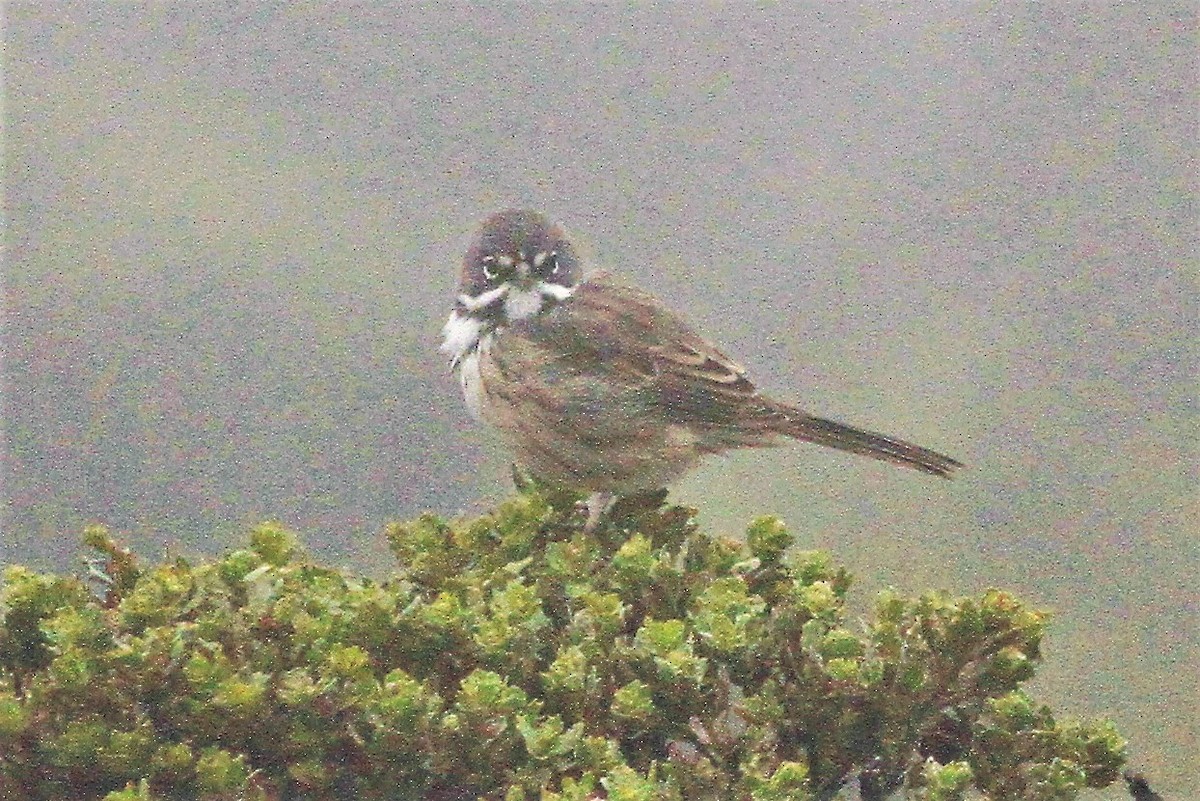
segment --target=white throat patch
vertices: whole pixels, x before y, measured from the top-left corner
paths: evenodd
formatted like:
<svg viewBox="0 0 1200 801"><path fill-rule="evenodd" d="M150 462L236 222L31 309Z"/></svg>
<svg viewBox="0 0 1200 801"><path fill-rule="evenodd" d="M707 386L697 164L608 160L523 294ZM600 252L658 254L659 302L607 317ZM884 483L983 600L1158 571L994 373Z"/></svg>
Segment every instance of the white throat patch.
<svg viewBox="0 0 1200 801"><path fill-rule="evenodd" d="M519 290L514 288L509 291L504 301L505 313L509 320L522 320L537 314L543 309L547 300L564 301L573 295L573 289L557 284L545 282L539 282L534 289L525 291Z"/></svg>
<svg viewBox="0 0 1200 801"><path fill-rule="evenodd" d="M504 300L504 309L506 317L510 320L523 320L540 312L544 304L545 299L540 286L534 289L526 291L514 289L510 289Z"/></svg>
<svg viewBox="0 0 1200 801"><path fill-rule="evenodd" d="M461 306L470 311L486 308L497 302L503 302L504 314L508 321L523 320L538 314L549 299L562 302L572 296L574 289L556 284L541 282L531 290L517 290L507 283L473 298L466 295L460 295L458 299ZM458 368L462 363L479 345L487 324L479 318L455 309L450 315L442 330L443 340L439 350L451 357L451 368Z"/></svg>

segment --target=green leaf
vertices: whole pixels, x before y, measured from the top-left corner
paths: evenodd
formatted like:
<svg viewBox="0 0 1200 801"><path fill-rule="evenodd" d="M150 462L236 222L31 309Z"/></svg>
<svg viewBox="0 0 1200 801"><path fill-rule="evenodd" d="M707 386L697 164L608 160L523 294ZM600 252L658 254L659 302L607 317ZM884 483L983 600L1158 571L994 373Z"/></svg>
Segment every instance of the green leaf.
<svg viewBox="0 0 1200 801"><path fill-rule="evenodd" d="M618 718L643 723L647 721L654 715L655 711L651 690L644 682L635 679L617 690L613 695L612 704L612 712Z"/></svg>
<svg viewBox="0 0 1200 801"><path fill-rule="evenodd" d="M751 553L765 563L774 563L793 545L794 539L780 519L769 516L763 516L755 519L747 529L747 544Z"/></svg>

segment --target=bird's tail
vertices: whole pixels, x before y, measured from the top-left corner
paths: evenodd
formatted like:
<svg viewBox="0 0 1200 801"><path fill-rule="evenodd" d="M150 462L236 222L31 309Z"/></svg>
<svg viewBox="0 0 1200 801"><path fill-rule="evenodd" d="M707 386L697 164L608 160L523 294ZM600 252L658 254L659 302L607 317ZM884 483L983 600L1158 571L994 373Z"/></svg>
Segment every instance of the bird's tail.
<svg viewBox="0 0 1200 801"><path fill-rule="evenodd" d="M797 409L781 406L773 410L784 419L775 427L778 432L797 439L863 455L948 479L955 470L964 466L958 460L935 451L884 435L852 427L830 420L811 416Z"/></svg>

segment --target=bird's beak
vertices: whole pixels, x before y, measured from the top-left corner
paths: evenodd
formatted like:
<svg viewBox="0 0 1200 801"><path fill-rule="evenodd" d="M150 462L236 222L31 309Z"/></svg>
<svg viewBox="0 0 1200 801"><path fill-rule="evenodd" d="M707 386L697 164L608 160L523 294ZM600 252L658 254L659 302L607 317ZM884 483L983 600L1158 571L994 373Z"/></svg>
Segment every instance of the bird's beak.
<svg viewBox="0 0 1200 801"><path fill-rule="evenodd" d="M533 276L531 265L525 261L520 261L515 265L517 273L515 280L517 287L522 290L527 291L533 288L535 283Z"/></svg>

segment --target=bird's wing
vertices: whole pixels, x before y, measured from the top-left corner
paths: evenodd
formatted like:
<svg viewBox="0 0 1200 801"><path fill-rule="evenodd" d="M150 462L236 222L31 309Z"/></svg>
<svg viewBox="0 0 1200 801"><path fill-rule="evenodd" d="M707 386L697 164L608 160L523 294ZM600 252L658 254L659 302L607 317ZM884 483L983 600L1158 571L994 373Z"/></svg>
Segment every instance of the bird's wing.
<svg viewBox="0 0 1200 801"><path fill-rule="evenodd" d="M597 273L578 285L572 295L549 312L514 324L537 352L542 371L570 396L562 401L583 413L583 418L608 422L604 437L645 424L647 413L667 424L682 424L702 433L705 446L715 451L734 446L771 444L773 435L780 434L898 464L945 478L963 465L952 457L891 437L811 415L801 409L760 395L741 367L698 334L684 320L648 294L615 281L605 273Z"/></svg>
<svg viewBox="0 0 1200 801"><path fill-rule="evenodd" d="M756 403L757 391L742 367L694 331L688 323L649 294L616 281L608 273L594 273L576 287L571 297L548 313L524 322L526 335L557 351L566 369L596 374L655 408L671 422L693 425L720 425L730 423L748 403Z"/></svg>

